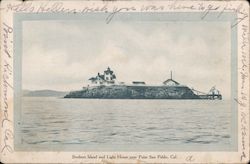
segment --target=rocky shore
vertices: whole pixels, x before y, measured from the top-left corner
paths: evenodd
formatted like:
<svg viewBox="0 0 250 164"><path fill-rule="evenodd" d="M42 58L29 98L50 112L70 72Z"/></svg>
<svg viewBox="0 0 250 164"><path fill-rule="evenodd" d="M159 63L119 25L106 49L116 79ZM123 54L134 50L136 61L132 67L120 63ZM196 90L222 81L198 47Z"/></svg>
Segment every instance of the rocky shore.
<svg viewBox="0 0 250 164"><path fill-rule="evenodd" d="M85 88L83 90L70 92L70 93L65 96L64 98L88 98L107 99L200 99L199 95L194 94L192 90L189 88L185 86L134 86L118 85L114 85L108 86L102 85L104 86L100 86Z"/></svg>

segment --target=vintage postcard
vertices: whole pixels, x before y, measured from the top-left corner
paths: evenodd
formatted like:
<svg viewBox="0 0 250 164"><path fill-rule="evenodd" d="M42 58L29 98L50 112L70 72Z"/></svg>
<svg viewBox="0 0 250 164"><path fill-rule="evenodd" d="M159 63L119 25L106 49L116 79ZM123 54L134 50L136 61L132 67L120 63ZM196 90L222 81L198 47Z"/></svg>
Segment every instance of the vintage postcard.
<svg viewBox="0 0 250 164"><path fill-rule="evenodd" d="M1 109L1 163L7 163L198 163L249 163L249 3L244 1L131 1L2 1L0 10L1 14Z"/></svg>

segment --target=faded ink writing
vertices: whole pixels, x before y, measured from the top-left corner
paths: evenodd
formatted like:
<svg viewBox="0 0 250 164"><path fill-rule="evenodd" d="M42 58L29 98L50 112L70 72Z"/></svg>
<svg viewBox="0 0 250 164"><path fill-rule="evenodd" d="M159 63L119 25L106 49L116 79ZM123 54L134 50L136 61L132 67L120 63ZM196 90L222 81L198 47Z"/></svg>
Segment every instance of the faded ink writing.
<svg viewBox="0 0 250 164"><path fill-rule="evenodd" d="M1 150L1 152L8 151L9 152L13 152L13 148L11 146L11 141L13 138L13 134L11 130L7 129L6 129L4 133L4 141L3 139L4 143L3 146Z"/></svg>
<svg viewBox="0 0 250 164"><path fill-rule="evenodd" d="M241 35L241 43L240 47L241 55L241 66L239 71L241 80L239 94L239 98L238 102L240 105L241 106L240 111L240 119L241 143L241 154L240 158L242 162L245 158L246 160L246 139L248 138L247 127L247 119L249 116L248 117L246 113L247 107L247 103L249 102L246 89L246 81L249 76L248 73L247 56L248 49L247 48L248 43L249 45L248 35L248 31L249 27L248 26L243 24L244 25L241 25L242 34Z"/></svg>
<svg viewBox="0 0 250 164"><path fill-rule="evenodd" d="M3 46L4 52L9 58L13 57L11 55L9 45L8 47L9 42L11 43L14 41L10 40L10 34L13 33L13 28L9 26L5 23L3 23Z"/></svg>
<svg viewBox="0 0 250 164"><path fill-rule="evenodd" d="M79 13L80 14L96 12L107 13L106 22L107 24L111 22L115 15L119 13L126 12L157 12L166 10L166 11L170 10L171 11L176 10L199 11L203 13L200 20L204 20L211 12L218 12L218 19L224 12L234 12L238 15L231 27L234 27L239 24L244 20L248 18L248 15L244 8L242 3L238 5L233 5L229 2L224 5L217 5L210 3L203 3L183 4L182 2L174 1L164 5L151 4L149 5L143 5L139 7L136 7L129 4L131 6L125 6L121 7L117 6L113 3L107 3L109 2L104 3L100 6L95 6L94 4L90 5L84 5L77 8L71 8L66 6L64 2L46 2L36 3L36 5L32 2L21 2L17 4L13 4L11 3L7 4L6 8L2 8L7 12L11 12L9 11L15 12L38 13L60 13L75 14Z"/></svg>
<svg viewBox="0 0 250 164"><path fill-rule="evenodd" d="M11 89L12 91L13 89L12 82L11 78L13 74L13 69L11 65L12 60L11 49L11 44L13 43L12 38L13 28L9 25L7 23L3 23L2 29L3 33L3 48L2 50L6 56L6 57L7 58L3 59L2 68L2 93L3 91L2 98L3 102L2 100L3 107L1 112L2 114L1 126L3 130L4 137L3 138L3 144L1 150L1 152L6 152L4 151L13 152L13 149L11 144L11 140L13 140L13 133L11 129L9 128L8 123L12 122L10 117L9 116L10 110L9 112L10 104L9 106L10 101L9 98Z"/></svg>

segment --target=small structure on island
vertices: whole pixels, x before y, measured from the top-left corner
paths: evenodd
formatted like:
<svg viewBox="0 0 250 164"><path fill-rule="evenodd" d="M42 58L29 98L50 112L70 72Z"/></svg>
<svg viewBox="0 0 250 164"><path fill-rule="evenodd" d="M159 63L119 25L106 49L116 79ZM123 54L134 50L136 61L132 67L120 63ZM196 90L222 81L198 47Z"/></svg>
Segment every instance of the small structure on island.
<svg viewBox="0 0 250 164"><path fill-rule="evenodd" d="M170 75L171 73L170 78L171 79L168 79L162 83L165 85L168 86L179 86L180 84L174 80L172 78L172 71L171 71Z"/></svg>
<svg viewBox="0 0 250 164"><path fill-rule="evenodd" d="M142 81L133 81L132 84L135 85L145 85L146 83Z"/></svg>
<svg viewBox="0 0 250 164"><path fill-rule="evenodd" d="M213 86L210 90L208 94L211 100L212 99L222 99L222 97L219 90L214 87L216 86Z"/></svg>
<svg viewBox="0 0 250 164"><path fill-rule="evenodd" d="M116 79L116 75L114 73L110 68L109 66L107 69L108 70L105 70L103 74L98 73L96 77L92 77L89 79L91 82L91 84L102 85L116 84L115 83Z"/></svg>
<svg viewBox="0 0 250 164"><path fill-rule="evenodd" d="M219 95L220 93L221 92L217 89L216 88L214 85L209 91L208 95L209 94L214 95Z"/></svg>

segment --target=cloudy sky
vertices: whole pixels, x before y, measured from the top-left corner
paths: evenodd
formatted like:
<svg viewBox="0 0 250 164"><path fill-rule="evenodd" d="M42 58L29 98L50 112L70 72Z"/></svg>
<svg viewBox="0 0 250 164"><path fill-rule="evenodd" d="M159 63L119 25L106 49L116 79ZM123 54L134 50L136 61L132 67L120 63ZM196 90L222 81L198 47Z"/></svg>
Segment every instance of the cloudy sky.
<svg viewBox="0 0 250 164"><path fill-rule="evenodd" d="M42 89L47 89L62 90L66 91L79 89L87 84L90 77L95 76L97 72L101 72L109 66L115 71L118 80L129 83L136 80L140 81L144 81L148 84L160 84L170 77L170 70L173 70L173 78L180 83L199 90L207 92L214 84L226 97L230 97L230 27L228 23L222 22L172 22L128 21L124 22L120 21L114 21L107 25L104 21L79 20L73 21L66 20L56 21L52 21L27 21L23 22L23 48L22 67L23 89L29 89L33 90Z"/></svg>

